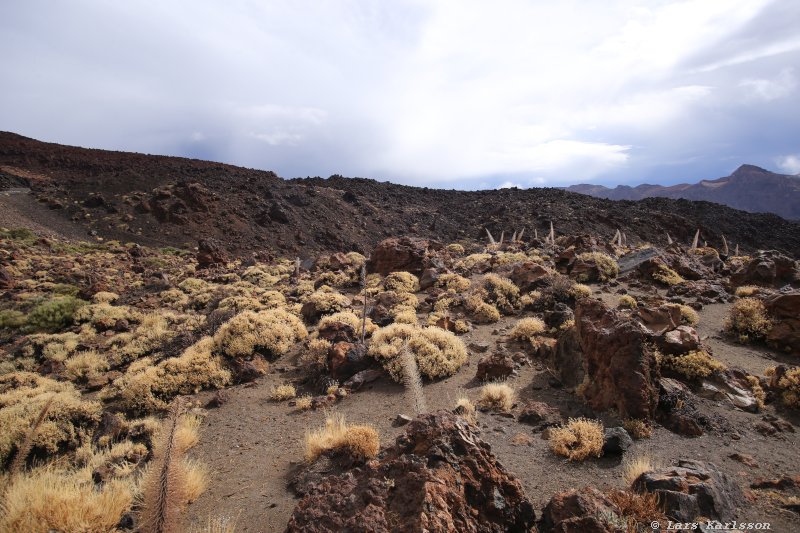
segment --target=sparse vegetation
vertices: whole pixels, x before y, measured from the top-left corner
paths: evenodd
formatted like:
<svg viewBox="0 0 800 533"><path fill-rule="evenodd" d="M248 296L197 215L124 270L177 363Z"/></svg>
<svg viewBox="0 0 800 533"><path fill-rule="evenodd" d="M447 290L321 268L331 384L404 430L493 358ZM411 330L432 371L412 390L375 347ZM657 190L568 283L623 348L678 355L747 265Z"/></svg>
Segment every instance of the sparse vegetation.
<svg viewBox="0 0 800 533"><path fill-rule="evenodd" d="M626 294L621 296L618 301L617 307L623 309L635 309L638 305L638 304L635 298L631 296Z"/></svg>
<svg viewBox="0 0 800 533"><path fill-rule="evenodd" d="M578 255L576 259L587 263L594 264L598 273L598 281L604 282L616 278L619 273L619 266L617 262L613 257L601 252L586 252ZM577 277L577 281L581 282L592 281L587 275L583 274Z"/></svg>
<svg viewBox="0 0 800 533"><path fill-rule="evenodd" d="M283 401L295 398L296 394L296 390L294 386L290 384L280 384L272 388L270 392L270 399L273 401Z"/></svg>
<svg viewBox="0 0 800 533"><path fill-rule="evenodd" d="M566 457L571 461L583 461L590 457L601 457L604 440L604 432L602 424L597 421L584 418L571 418L566 424L550 430L549 442L552 451L557 454Z"/></svg>
<svg viewBox="0 0 800 533"><path fill-rule="evenodd" d="M636 419L626 419L623 423L623 427L631 436L633 438L637 440L648 438L652 436L652 427L646 420Z"/></svg>
<svg viewBox="0 0 800 533"><path fill-rule="evenodd" d="M685 280L676 272L663 263L658 263L655 270L651 274L652 279L666 286L673 286L684 282Z"/></svg>
<svg viewBox="0 0 800 533"><path fill-rule="evenodd" d="M405 346L415 357L420 373L430 379L453 375L467 360L466 346L452 333L436 327L421 328L405 324L392 324L378 330L373 336L368 353L382 363L395 381L402 381L403 371L398 356Z"/></svg>
<svg viewBox="0 0 800 533"><path fill-rule="evenodd" d="M546 331L546 326L542 320L534 317L527 317L519 320L512 329L509 334L512 339L530 341L535 337L542 334Z"/></svg>
<svg viewBox="0 0 800 533"><path fill-rule="evenodd" d="M280 309L258 312L246 311L239 314L223 325L214 337L215 349L226 356L231 357L248 357L258 352L268 356L278 356L287 352L293 344L307 336L307 332L302 322L298 317Z"/></svg>
<svg viewBox="0 0 800 533"><path fill-rule="evenodd" d="M727 368L723 363L713 358L706 351L700 350L692 351L687 354L674 356L670 355L662 355L658 358L660 366L664 369L668 369L681 375L690 380L695 380L710 376L715 372L723 371Z"/></svg>
<svg viewBox="0 0 800 533"><path fill-rule="evenodd" d="M413 293L419 291L419 279L411 273L402 271L389 273L384 280L384 290L391 291Z"/></svg>
<svg viewBox="0 0 800 533"><path fill-rule="evenodd" d="M626 457L623 462L623 468L622 477L626 487L631 487L636 479L637 479L644 473L652 472L655 468L649 455L641 454Z"/></svg>

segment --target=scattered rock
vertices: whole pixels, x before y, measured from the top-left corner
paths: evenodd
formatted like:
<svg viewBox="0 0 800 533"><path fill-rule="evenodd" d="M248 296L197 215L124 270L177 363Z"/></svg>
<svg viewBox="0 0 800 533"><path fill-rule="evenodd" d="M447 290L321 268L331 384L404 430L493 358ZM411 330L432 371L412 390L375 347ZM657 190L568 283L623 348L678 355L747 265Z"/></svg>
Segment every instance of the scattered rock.
<svg viewBox="0 0 800 533"><path fill-rule="evenodd" d="M516 369L516 365L513 359L509 355L498 353L493 353L482 357L478 363L475 378L479 381L494 381L503 380L512 375Z"/></svg>
<svg viewBox="0 0 800 533"><path fill-rule="evenodd" d="M395 418L392 423L393 427L399 427L404 426L411 422L412 418L408 416L403 414L398 414Z"/></svg>
<svg viewBox="0 0 800 533"><path fill-rule="evenodd" d="M604 435L603 453L607 455L620 455L627 451L633 444L633 440L625 429L621 427L613 427L611 428L606 428Z"/></svg>
<svg viewBox="0 0 800 533"><path fill-rule="evenodd" d="M575 387L581 384L584 380L585 372L584 357L576 328L572 327L561 332L552 353L552 358L548 360L557 377L558 381L565 386L570 387Z"/></svg>
<svg viewBox="0 0 800 533"><path fill-rule="evenodd" d="M529 292L538 287L543 285L553 272L538 263L529 261L520 264L514 267L509 276L513 283L519 287L520 291L524 293Z"/></svg>
<svg viewBox="0 0 800 533"><path fill-rule="evenodd" d="M212 397L205 405L206 408L218 408L228 402L229 396L228 391L221 389L216 391Z"/></svg>
<svg viewBox="0 0 800 533"><path fill-rule="evenodd" d="M621 530L612 521L619 515L620 511L606 496L594 487L587 487L580 489L574 489L556 494L550 500L542 512L542 517L539 523L539 531L543 533L615 533Z"/></svg>
<svg viewBox="0 0 800 533"><path fill-rule="evenodd" d="M691 351L695 351L701 349L701 342L699 336L694 328L684 325L680 325L676 329L666 332L662 337L658 337L660 350L667 355L680 355L685 354Z"/></svg>
<svg viewBox="0 0 800 533"><path fill-rule="evenodd" d="M360 389L363 385L375 381L384 375L383 370L371 369L367 369L356 373L344 382L343 386L348 389L354 391Z"/></svg>
<svg viewBox="0 0 800 533"><path fill-rule="evenodd" d="M796 356L800 355L800 291L796 290L790 292L782 293L769 297L763 302L772 320L773 324L766 336L766 342L771 346Z"/></svg>
<svg viewBox="0 0 800 533"><path fill-rule="evenodd" d="M731 274L730 279L733 286L760 284L772 285L782 282L795 282L800 280L800 267L796 261L774 250L768 250L758 252L735 272Z"/></svg>
<svg viewBox="0 0 800 533"><path fill-rule="evenodd" d="M560 413L558 409L543 402L527 400L522 406L518 418L519 422L531 425L537 428L541 428L553 426L560 424L562 420Z"/></svg>
<svg viewBox="0 0 800 533"><path fill-rule="evenodd" d="M779 478L771 479L758 478L750 484L750 488L755 489L763 489L784 490L797 487L800 483L800 475L792 476L784 475Z"/></svg>
<svg viewBox="0 0 800 533"><path fill-rule="evenodd" d="M228 259L227 255L217 241L210 239L203 239L198 242L198 251L197 256L198 268L206 268L218 265L223 265L227 263Z"/></svg>
<svg viewBox="0 0 800 533"><path fill-rule="evenodd" d="M741 463L749 467L755 468L759 467L757 461L750 455L736 452L728 455L728 457Z"/></svg>
<svg viewBox="0 0 800 533"><path fill-rule="evenodd" d="M442 245L435 241L409 237L393 237L380 242L373 251L367 264L367 272L385 275L397 271L406 271L419 276L425 269L434 266L435 261L432 256L438 251L443 249Z"/></svg>
<svg viewBox="0 0 800 533"><path fill-rule="evenodd" d="M472 351L478 353L485 353L489 349L490 345L488 342L482 341L473 341L469 343L468 348Z"/></svg>
<svg viewBox="0 0 800 533"><path fill-rule="evenodd" d="M737 507L743 503L744 499L741 489L727 474L720 472L714 464L706 462L682 460L676 466L642 474L633 482L632 487L635 491L655 493L665 508L665 514L671 519L682 522L690 522L700 516L716 520L727 521L734 519Z"/></svg>

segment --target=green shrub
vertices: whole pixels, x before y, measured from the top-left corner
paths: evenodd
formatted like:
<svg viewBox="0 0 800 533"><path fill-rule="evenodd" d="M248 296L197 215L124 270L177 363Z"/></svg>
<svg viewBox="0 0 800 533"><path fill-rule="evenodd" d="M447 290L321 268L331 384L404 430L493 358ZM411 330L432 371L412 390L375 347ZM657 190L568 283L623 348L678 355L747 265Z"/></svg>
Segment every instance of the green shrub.
<svg viewBox="0 0 800 533"><path fill-rule="evenodd" d="M77 309L87 303L72 296L62 296L45 301L39 304L28 314L26 322L26 329L30 331L56 331L72 324L74 315Z"/></svg>
<svg viewBox="0 0 800 533"><path fill-rule="evenodd" d="M20 311L14 310L4 310L0 312L0 328L6 328L13 329L22 327L26 321L26 315Z"/></svg>

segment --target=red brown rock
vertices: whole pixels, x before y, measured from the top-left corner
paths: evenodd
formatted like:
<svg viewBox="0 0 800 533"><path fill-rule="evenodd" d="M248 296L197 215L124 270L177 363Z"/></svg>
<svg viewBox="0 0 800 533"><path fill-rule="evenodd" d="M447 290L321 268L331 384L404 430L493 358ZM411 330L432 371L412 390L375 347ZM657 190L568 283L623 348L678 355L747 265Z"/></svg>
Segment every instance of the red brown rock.
<svg viewBox="0 0 800 533"><path fill-rule="evenodd" d="M385 275L397 271L406 271L419 276L426 268L433 266L435 252L442 250L443 246L435 241L409 237L395 238L382 240L374 250L367 264L368 272Z"/></svg>
<svg viewBox="0 0 800 533"><path fill-rule="evenodd" d="M227 263L228 260L227 255L218 242L212 239L204 239L199 241L197 254L198 268L207 268L213 266Z"/></svg>
<svg viewBox="0 0 800 533"><path fill-rule="evenodd" d="M493 353L485 355L479 360L475 377L479 381L489 381L504 380L513 374L516 368L515 362L509 355L500 353Z"/></svg>
<svg viewBox="0 0 800 533"><path fill-rule="evenodd" d="M765 299L765 306L773 322L772 327L766 336L766 342L777 349L796 355L800 355L800 290L778 294Z"/></svg>
<svg viewBox="0 0 800 533"><path fill-rule="evenodd" d="M759 252L730 276L732 286L737 286L754 284L771 285L778 283L793 282L800 280L800 267L796 261L774 250L768 250Z"/></svg>
<svg viewBox="0 0 800 533"><path fill-rule="evenodd" d="M552 272L540 264L530 261L519 264L514 267L509 276L513 283L518 286L523 293L531 291L542 284L543 282Z"/></svg>
<svg viewBox="0 0 800 533"><path fill-rule="evenodd" d="M590 299L579 300L576 311L576 323L578 339L584 356L584 367L587 381L583 394L590 407L599 411L616 408L622 417L649 419L653 417L658 401L658 371L653 348L648 343L648 334L644 327L617 311L606 306L601 301Z"/></svg>
<svg viewBox="0 0 800 533"><path fill-rule="evenodd" d="M393 531L480 532L528 532L535 526L535 513L531 502L526 498L521 483L498 462L472 426L459 416L444 412L419 416L408 425L405 432L380 458L340 475L328 477L307 487L306 493L295 509L286 529L287 533L342 531L386 533Z"/></svg>

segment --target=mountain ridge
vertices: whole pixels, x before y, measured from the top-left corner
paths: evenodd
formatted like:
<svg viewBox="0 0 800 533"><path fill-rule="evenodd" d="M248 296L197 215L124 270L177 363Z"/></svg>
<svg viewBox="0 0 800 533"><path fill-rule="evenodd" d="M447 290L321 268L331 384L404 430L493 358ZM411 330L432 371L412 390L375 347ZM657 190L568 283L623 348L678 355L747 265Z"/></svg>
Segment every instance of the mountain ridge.
<svg viewBox="0 0 800 533"><path fill-rule="evenodd" d="M28 218L46 220L63 234L78 232L100 238L151 245L191 248L201 239L215 239L228 251L238 256L264 255L309 257L324 252L347 249L369 253L378 241L391 236L408 235L448 242L485 242L487 228L498 238L525 229L525 240L548 233L552 221L557 233L590 233L612 237L618 228L627 234L629 243L666 243L666 234L688 244L698 228L702 239L719 246L723 234L732 247L738 244L744 251L770 247L800 256L800 224L769 214L749 214L712 203L653 198L637 202L611 201L553 188L518 190L461 191L422 188L341 176L283 179L271 172L200 160L73 147L40 141L8 133L0 133L0 173L8 177L6 188L25 183L31 194L12 194L15 208L28 212Z"/></svg>
<svg viewBox="0 0 800 533"><path fill-rule="evenodd" d="M790 220L800 220L800 175L778 174L754 165L743 164L730 175L711 180L701 180L696 183L683 183L667 186L652 184L641 184L636 186L620 185L612 188L601 185L579 184L566 187L568 191L614 200L631 200L635 201L650 197L711 201L749 212L771 212Z"/></svg>

